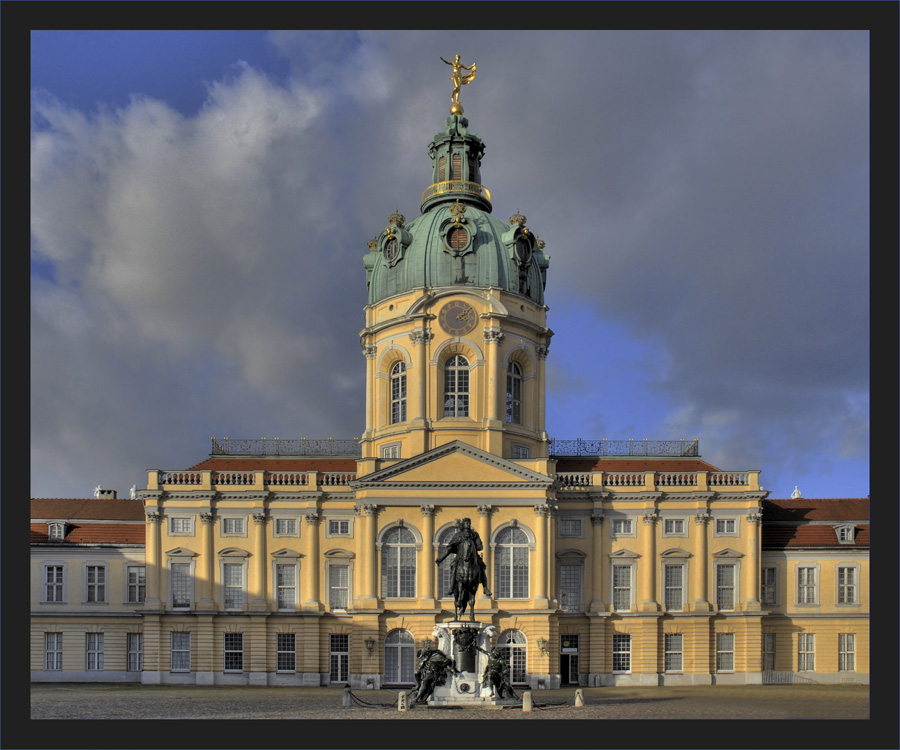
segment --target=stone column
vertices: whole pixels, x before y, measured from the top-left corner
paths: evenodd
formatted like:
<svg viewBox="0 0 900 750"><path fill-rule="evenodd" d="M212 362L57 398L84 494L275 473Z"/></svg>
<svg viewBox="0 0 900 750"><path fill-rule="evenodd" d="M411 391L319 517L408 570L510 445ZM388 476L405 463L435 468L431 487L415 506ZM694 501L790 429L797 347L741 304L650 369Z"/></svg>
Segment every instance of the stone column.
<svg viewBox="0 0 900 750"><path fill-rule="evenodd" d="M426 416L427 355L426 351L427 345L432 339L434 335L430 330L415 330L410 335L411 340L415 347L415 372L410 374L416 381L417 404L415 414L409 414L407 418L423 421Z"/></svg>
<svg viewBox="0 0 900 750"><path fill-rule="evenodd" d="M547 527L549 512L549 506L545 504L534 505L536 517L535 529L536 543L536 553L533 558L536 570L534 575L535 585L535 608L545 608L549 606L549 601L547 589L548 580L547 557L548 552L547 535Z"/></svg>
<svg viewBox="0 0 900 750"><path fill-rule="evenodd" d="M656 525L660 515L655 511L648 511L643 514L644 530L644 559L642 567L641 581L643 596L641 611L658 611L659 607L656 598L656 569L657 565L656 554Z"/></svg>
<svg viewBox="0 0 900 750"><path fill-rule="evenodd" d="M253 596L251 604L251 610L267 610L267 569L268 562L266 552L266 532L267 514L263 511L252 514L255 527L255 574Z"/></svg>
<svg viewBox="0 0 900 750"><path fill-rule="evenodd" d="M699 511L695 517L696 529L698 536L696 564L693 566L694 572L693 588L695 597L694 610L699 611L710 611L710 604L707 598L708 592L708 532L707 528L710 517L709 513L705 511Z"/></svg>
<svg viewBox="0 0 900 750"><path fill-rule="evenodd" d="M213 535L214 515L210 512L199 513L201 522L202 572L198 594L197 610L210 610L215 609L214 594L214 588L215 560Z"/></svg>
<svg viewBox="0 0 900 750"><path fill-rule="evenodd" d="M607 607L603 599L603 573L605 566L603 555L603 526L604 516L602 512L595 510L591 517L592 535L592 588L592 595L590 606L590 612L606 612Z"/></svg>
<svg viewBox="0 0 900 750"><path fill-rule="evenodd" d="M435 580L436 566L435 562L436 556L434 546L434 527L435 505L421 505L420 509L423 516L423 545L421 561L419 568L419 581L420 601L422 606L427 608L435 606Z"/></svg>
<svg viewBox="0 0 900 750"><path fill-rule="evenodd" d="M354 566L354 570L360 573L358 582L359 586L355 590L360 591L358 607L363 608L377 608L377 579L378 561L376 551L377 517L377 506L373 504L365 504L358 507L358 511L362 514L365 520L361 547L362 553L358 565Z"/></svg>
<svg viewBox="0 0 900 750"><path fill-rule="evenodd" d="M146 535L145 570L146 589L145 606L149 609L162 609L162 604L160 597L160 583L162 569L160 535L161 514L155 510L147 513Z"/></svg>
<svg viewBox="0 0 900 750"><path fill-rule="evenodd" d="M486 565L486 575L488 582L488 588L493 592L494 581L493 576L493 562L490 552L491 524L490 518L492 511L492 505L484 504L477 507L479 515L478 528L477 530L482 541L483 547L482 555ZM478 597L476 601L476 608L480 604L484 607L490 607L492 597L485 596L483 589L479 589Z"/></svg>
<svg viewBox="0 0 900 750"><path fill-rule="evenodd" d="M320 611L320 597L319 574L320 565L319 552L319 515L318 510L305 514L308 538L306 546L307 554L307 562L303 577L305 592L303 599L303 610Z"/></svg>
<svg viewBox="0 0 900 750"><path fill-rule="evenodd" d="M487 420L504 421L499 412L498 405L498 397L501 387L505 388L505 373L501 372L498 351L499 345L505 335L499 328L489 327L484 329L483 335L485 343L486 369L487 374L486 383L487 388L486 415Z"/></svg>
<svg viewBox="0 0 900 750"><path fill-rule="evenodd" d="M537 422L535 425L535 429L540 432L545 432L546 408L545 375L546 371L546 359L548 355L548 345L539 345L534 349L537 356L537 378L535 391L537 395Z"/></svg>
<svg viewBox="0 0 900 750"><path fill-rule="evenodd" d="M373 344L366 344L363 348L363 352L366 358L367 372L366 399L366 433L370 434L375 428L375 395L376 381L375 374L377 347Z"/></svg>
<svg viewBox="0 0 900 750"><path fill-rule="evenodd" d="M760 529L762 515L760 511L755 511L748 514L747 518L749 527L749 556L746 574L746 585L744 589L747 593L746 600L746 608L751 611L758 611L762 609L759 598L760 554Z"/></svg>
<svg viewBox="0 0 900 750"><path fill-rule="evenodd" d="M557 506L550 502L547 521L548 529L547 552L548 582L548 597L550 601L550 605L554 608L558 607L557 571L556 558L557 514Z"/></svg>

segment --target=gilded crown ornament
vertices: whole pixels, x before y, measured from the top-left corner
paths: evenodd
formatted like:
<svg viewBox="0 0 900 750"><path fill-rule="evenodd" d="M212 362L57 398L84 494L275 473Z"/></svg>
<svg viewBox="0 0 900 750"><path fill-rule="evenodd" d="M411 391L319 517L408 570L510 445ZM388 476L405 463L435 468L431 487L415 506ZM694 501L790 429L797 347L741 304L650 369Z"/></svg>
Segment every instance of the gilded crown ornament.
<svg viewBox="0 0 900 750"><path fill-rule="evenodd" d="M367 242L367 246L370 251L375 250L377 246L377 235L376 237L372 239Z"/></svg>
<svg viewBox="0 0 900 750"><path fill-rule="evenodd" d="M389 217L389 221L390 225L403 226L405 221L405 217L397 210Z"/></svg>
<svg viewBox="0 0 900 750"><path fill-rule="evenodd" d="M454 215L455 223L458 225L462 223L462 218L466 211L466 206L460 203L458 198L454 205L449 208L450 213Z"/></svg>
<svg viewBox="0 0 900 750"><path fill-rule="evenodd" d="M451 98L451 102L450 115L462 115L464 111L462 106L459 102L459 97L461 86L469 83L476 77L476 64L474 61L471 66L467 66L461 63L459 54L457 54L453 62L448 61L441 57L441 60L452 67L452 74L450 79L454 86ZM463 70L472 71L467 74L463 74Z"/></svg>
<svg viewBox="0 0 900 750"><path fill-rule="evenodd" d="M523 227L528 219L517 210L516 214L509 219L509 224L516 224Z"/></svg>

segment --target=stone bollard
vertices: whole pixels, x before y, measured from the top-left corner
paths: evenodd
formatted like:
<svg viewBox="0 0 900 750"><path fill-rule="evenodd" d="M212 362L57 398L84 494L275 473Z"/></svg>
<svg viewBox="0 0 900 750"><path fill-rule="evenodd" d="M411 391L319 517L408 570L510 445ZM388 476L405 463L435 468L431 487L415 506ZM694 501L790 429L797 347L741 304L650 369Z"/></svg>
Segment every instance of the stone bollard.
<svg viewBox="0 0 900 750"><path fill-rule="evenodd" d="M402 712L406 712L408 710L407 695L405 692L401 691L398 694L398 711Z"/></svg>
<svg viewBox="0 0 900 750"><path fill-rule="evenodd" d="M531 712L533 707L532 696L532 691L528 690L523 692L523 703L522 708L523 712Z"/></svg>
<svg viewBox="0 0 900 750"><path fill-rule="evenodd" d="M581 689L577 689L575 693L575 707L584 707L584 703L583 692Z"/></svg>
<svg viewBox="0 0 900 750"><path fill-rule="evenodd" d="M349 686L345 686L342 696L342 707L352 707L352 703L351 690Z"/></svg>

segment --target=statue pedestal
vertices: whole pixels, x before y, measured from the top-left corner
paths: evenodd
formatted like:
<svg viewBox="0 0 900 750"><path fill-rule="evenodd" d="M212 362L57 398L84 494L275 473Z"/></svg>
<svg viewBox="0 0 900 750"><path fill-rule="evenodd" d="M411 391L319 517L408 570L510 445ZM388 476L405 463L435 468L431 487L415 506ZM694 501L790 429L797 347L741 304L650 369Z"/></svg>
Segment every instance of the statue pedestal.
<svg viewBox="0 0 900 750"><path fill-rule="evenodd" d="M491 687L482 687L482 679L488 660L487 654L477 649L482 649L488 653L491 649L491 637L497 632L493 626L471 621L455 621L438 624L432 634L437 640L437 648L454 660L461 674L448 674L445 684L435 687L428 704L437 706L448 705L499 705L516 703L514 699L500 699L492 697ZM475 644L469 649L464 648L466 640Z"/></svg>

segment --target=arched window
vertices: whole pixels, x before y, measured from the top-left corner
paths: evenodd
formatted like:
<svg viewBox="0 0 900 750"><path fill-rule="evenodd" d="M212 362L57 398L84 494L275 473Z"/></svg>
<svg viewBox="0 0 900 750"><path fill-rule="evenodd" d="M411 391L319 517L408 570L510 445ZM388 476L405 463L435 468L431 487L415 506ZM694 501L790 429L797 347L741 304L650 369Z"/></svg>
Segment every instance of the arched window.
<svg viewBox="0 0 900 750"><path fill-rule="evenodd" d="M522 373L519 365L514 362L510 362L508 367L506 385L507 392L506 403L506 420L508 423L521 424L522 418Z"/></svg>
<svg viewBox="0 0 900 750"><path fill-rule="evenodd" d="M385 533L382 549L382 597L415 597L416 561L416 546L414 534L408 529L398 525Z"/></svg>
<svg viewBox="0 0 900 750"><path fill-rule="evenodd" d="M451 563L453 562L452 554L442 561L438 569L437 594L438 598L442 598L447 596L447 592L450 586ZM448 542L457 530L457 526L451 526L442 532L439 537L438 542L437 556L438 558L445 554L447 550L446 546Z"/></svg>
<svg viewBox="0 0 900 750"><path fill-rule="evenodd" d="M525 636L519 630L507 630L500 634L497 644L506 659L510 669L510 683L515 684L526 684L526 665L527 649Z"/></svg>
<svg viewBox="0 0 900 750"><path fill-rule="evenodd" d="M469 362L461 355L454 355L447 361L444 374L444 417L464 417L469 415Z"/></svg>
<svg viewBox="0 0 900 750"><path fill-rule="evenodd" d="M406 363L402 361L395 364L392 369L390 377L391 391L391 424L406 421L407 390Z"/></svg>
<svg viewBox="0 0 900 750"><path fill-rule="evenodd" d="M415 656L415 642L411 633L407 630L398 629L390 632L385 639L384 654L384 680L386 684L414 684Z"/></svg>
<svg viewBox="0 0 900 750"><path fill-rule="evenodd" d="M494 594L498 598L527 598L529 585L529 543L527 535L517 527L510 526L500 530L497 536L494 560L495 580Z"/></svg>

